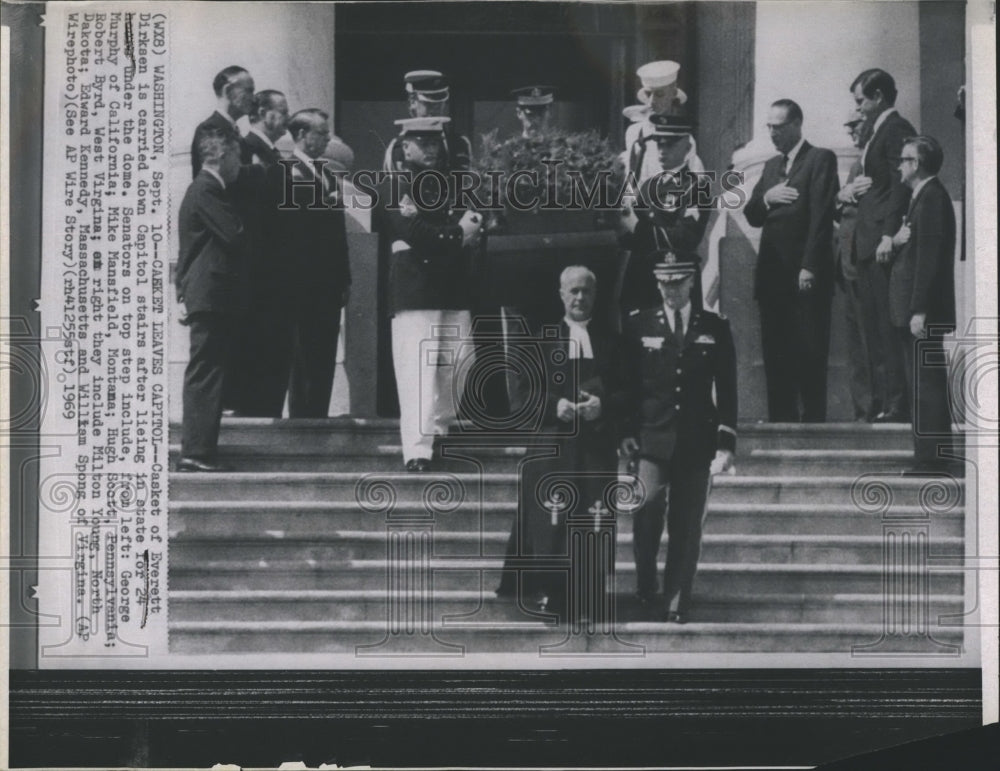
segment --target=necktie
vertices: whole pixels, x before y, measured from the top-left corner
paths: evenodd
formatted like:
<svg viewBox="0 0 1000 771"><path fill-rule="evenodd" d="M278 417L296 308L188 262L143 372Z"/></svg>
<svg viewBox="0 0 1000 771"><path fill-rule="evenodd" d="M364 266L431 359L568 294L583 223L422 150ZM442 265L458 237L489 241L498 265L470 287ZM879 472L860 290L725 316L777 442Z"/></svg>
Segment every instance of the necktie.
<svg viewBox="0 0 1000 771"><path fill-rule="evenodd" d="M782 178L787 178L788 174L788 169L789 159L788 155L784 154L783 153L782 158L781 174Z"/></svg>
<svg viewBox="0 0 1000 771"><path fill-rule="evenodd" d="M680 308L674 310L674 334L678 347L683 347L685 334L684 336L683 320Z"/></svg>

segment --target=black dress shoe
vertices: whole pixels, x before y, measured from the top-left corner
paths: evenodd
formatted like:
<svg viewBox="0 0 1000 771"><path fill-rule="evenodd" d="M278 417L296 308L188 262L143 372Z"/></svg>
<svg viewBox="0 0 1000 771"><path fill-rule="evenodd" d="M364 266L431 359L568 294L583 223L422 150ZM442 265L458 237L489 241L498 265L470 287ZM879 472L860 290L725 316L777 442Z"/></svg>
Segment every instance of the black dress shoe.
<svg viewBox="0 0 1000 771"><path fill-rule="evenodd" d="M423 458L415 458L408 461L405 466L407 472L422 473L430 470L430 460Z"/></svg>
<svg viewBox="0 0 1000 771"><path fill-rule="evenodd" d="M670 623L682 624L686 623L686 617L678 611L667 610L664 615L664 621Z"/></svg>
<svg viewBox="0 0 1000 771"><path fill-rule="evenodd" d="M909 417L901 413L895 412L888 413L882 412L875 417L872 422L877 424L890 423L909 423Z"/></svg>
<svg viewBox="0 0 1000 771"><path fill-rule="evenodd" d="M222 464L191 457L183 457L178 460L176 470L180 472L201 472L205 473L212 472L223 472L229 469Z"/></svg>

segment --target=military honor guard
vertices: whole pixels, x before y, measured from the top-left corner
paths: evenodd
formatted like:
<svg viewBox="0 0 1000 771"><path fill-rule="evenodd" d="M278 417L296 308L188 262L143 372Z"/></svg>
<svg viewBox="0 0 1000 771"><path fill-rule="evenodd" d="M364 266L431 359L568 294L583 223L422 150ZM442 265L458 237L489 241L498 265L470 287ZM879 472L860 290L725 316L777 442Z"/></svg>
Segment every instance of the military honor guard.
<svg viewBox="0 0 1000 771"><path fill-rule="evenodd" d="M541 85L523 87L512 90L512 95L515 99L515 110L522 127L522 137L527 139L544 135L549 129L551 107L554 101L555 88Z"/></svg>
<svg viewBox="0 0 1000 771"><path fill-rule="evenodd" d="M710 214L709 210L697 207L697 177L690 167L694 143L691 124L682 118L656 114L648 117L649 137L656 147L657 172L641 181L637 200L623 210L621 244L630 252L623 279L619 303L624 317L634 310L656 306L662 301L656 287L648 280L654 264L650 261L658 250L666 249L685 256L686 260L698 262L697 249L704 235ZM692 298L697 307L701 306L700 271L695 274L695 291ZM633 147L637 151L646 145L637 142Z"/></svg>
<svg viewBox="0 0 1000 771"><path fill-rule="evenodd" d="M645 64L636 71L642 86L637 95L640 104L625 108L623 114L630 122L625 134L625 151L622 158L627 168L641 181L662 171L655 142L655 125L650 119L654 116L678 117L681 108L687 101L687 95L677 85L680 66L676 61L660 60ZM704 167L697 155L696 147L692 136L687 164L693 171L703 171Z"/></svg>
<svg viewBox="0 0 1000 771"><path fill-rule="evenodd" d="M410 117L449 117L450 89L446 79L442 73L434 70L414 70L404 74L404 83ZM472 148L470 140L463 135L455 137L449 128L444 134L446 149L451 169L469 169L471 164ZM383 168L387 171L398 171L404 168L404 160L397 136L387 146L383 161Z"/></svg>
<svg viewBox="0 0 1000 771"><path fill-rule="evenodd" d="M399 399L401 440L406 470L419 473L430 469L435 435L444 435L456 417L457 400L463 392L467 362L459 361L459 355L472 355L471 346L464 346L471 329L470 299L471 255L481 235L481 216L469 210L461 214L435 202L452 200L447 178L419 174L423 171L442 171L448 168L446 137L447 117L417 117L395 121L401 128L397 144L402 155L402 170L411 172L410 178L399 179L398 206L392 206L392 196L386 191L378 230L389 251L392 352Z"/></svg>
<svg viewBox="0 0 1000 771"><path fill-rule="evenodd" d="M735 348L728 320L718 315L695 307L690 300L697 264L671 251L658 251L650 280L656 280L662 300L659 307L632 312L624 332L625 387L615 401L623 406L621 452L636 461L643 500L634 515L634 552L637 576L637 595L641 605L670 622L683 623L688 618L712 473L729 469L735 451L737 410L737 378ZM657 559L666 515L668 542L662 599L657 601Z"/></svg>

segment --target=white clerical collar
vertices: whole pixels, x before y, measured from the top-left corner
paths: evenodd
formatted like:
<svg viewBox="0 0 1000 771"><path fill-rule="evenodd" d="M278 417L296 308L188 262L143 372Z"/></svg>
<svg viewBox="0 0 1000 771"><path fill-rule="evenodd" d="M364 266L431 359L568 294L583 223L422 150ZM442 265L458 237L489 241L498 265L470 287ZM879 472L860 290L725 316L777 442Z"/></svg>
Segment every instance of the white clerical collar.
<svg viewBox="0 0 1000 771"><path fill-rule="evenodd" d="M890 107L882 112L876 119L873 125L872 136L877 132L879 128L889 116L889 115L897 112L896 107Z"/></svg>
<svg viewBox="0 0 1000 771"><path fill-rule="evenodd" d="M934 179L936 175L932 175L920 181L912 190L911 196L911 200L915 199L921 189L929 182Z"/></svg>
<svg viewBox="0 0 1000 771"><path fill-rule="evenodd" d="M804 137L800 137L800 139L792 149L786 154L787 158L787 164L789 170L797 155L800 151L805 141Z"/></svg>
<svg viewBox="0 0 1000 771"><path fill-rule="evenodd" d="M689 301L680 311L685 333L690 327L690 318L692 307L692 305ZM664 304L664 311L670 327L671 331L675 331L674 326L674 310Z"/></svg>
<svg viewBox="0 0 1000 771"><path fill-rule="evenodd" d="M564 321L568 327L570 340L577 344L569 346L569 358L574 359L578 358L589 359L594 359L593 350L587 326L590 320L579 321L564 317Z"/></svg>
<svg viewBox="0 0 1000 771"><path fill-rule="evenodd" d="M274 150L275 146L268 136L260 130L255 126L251 126L249 133L255 134L265 143L268 148Z"/></svg>
<svg viewBox="0 0 1000 771"><path fill-rule="evenodd" d="M225 118L231 125L236 126L236 121L226 112L216 107L215 113L216 112Z"/></svg>
<svg viewBox="0 0 1000 771"><path fill-rule="evenodd" d="M203 166L202 169L210 174L218 180L223 189L226 189L226 184L224 180L221 176L215 169L205 166Z"/></svg>

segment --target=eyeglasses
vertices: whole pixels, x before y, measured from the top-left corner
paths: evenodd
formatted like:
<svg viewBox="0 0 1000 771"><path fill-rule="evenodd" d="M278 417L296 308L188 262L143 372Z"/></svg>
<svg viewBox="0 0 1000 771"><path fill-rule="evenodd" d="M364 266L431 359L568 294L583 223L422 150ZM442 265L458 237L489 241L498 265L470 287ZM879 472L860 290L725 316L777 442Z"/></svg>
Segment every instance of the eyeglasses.
<svg viewBox="0 0 1000 771"><path fill-rule="evenodd" d="M765 124L767 130L773 132L784 128L790 125L790 121L787 121L779 124L775 124L769 123Z"/></svg>
<svg viewBox="0 0 1000 771"><path fill-rule="evenodd" d="M898 159L899 163L908 162L919 162L919 158L910 156L903 156Z"/></svg>

